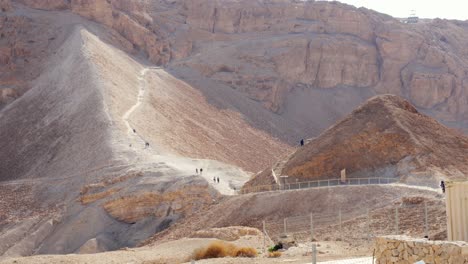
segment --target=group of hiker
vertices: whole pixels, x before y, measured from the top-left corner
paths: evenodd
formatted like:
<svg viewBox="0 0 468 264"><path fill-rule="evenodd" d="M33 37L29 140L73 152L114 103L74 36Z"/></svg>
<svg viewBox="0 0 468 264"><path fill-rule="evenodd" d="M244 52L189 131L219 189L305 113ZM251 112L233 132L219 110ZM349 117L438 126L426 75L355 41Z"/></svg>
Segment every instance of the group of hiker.
<svg viewBox="0 0 468 264"><path fill-rule="evenodd" d="M145 149L149 148L150 146L149 142L145 142ZM133 128L132 130L134 134L135 133L136 135L136 129ZM132 147L132 144L129 144L129 147Z"/></svg>
<svg viewBox="0 0 468 264"><path fill-rule="evenodd" d="M196 168L196 172L197 176L199 173L200 175L203 174L203 168L197 169L199 168ZM219 177L213 177L214 184L215 183L219 183L220 181Z"/></svg>

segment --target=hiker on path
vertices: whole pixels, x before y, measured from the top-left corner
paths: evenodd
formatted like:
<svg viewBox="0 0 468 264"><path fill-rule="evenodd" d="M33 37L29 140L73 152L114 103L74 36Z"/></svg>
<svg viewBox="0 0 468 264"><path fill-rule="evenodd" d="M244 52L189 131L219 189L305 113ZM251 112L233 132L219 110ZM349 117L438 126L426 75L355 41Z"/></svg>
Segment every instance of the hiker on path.
<svg viewBox="0 0 468 264"><path fill-rule="evenodd" d="M145 148L148 148L150 145L147 141L145 144Z"/></svg>
<svg viewBox="0 0 468 264"><path fill-rule="evenodd" d="M213 177L213 180L216 184L216 177Z"/></svg>
<svg viewBox="0 0 468 264"><path fill-rule="evenodd" d="M441 188L443 193L445 193L445 182L443 181L441 181L440 186Z"/></svg>
<svg viewBox="0 0 468 264"><path fill-rule="evenodd" d="M304 146L304 139L301 139L300 144L302 146Z"/></svg>
<svg viewBox="0 0 468 264"><path fill-rule="evenodd" d="M202 174L203 170L204 169L200 168L200 176Z"/></svg>
<svg viewBox="0 0 468 264"><path fill-rule="evenodd" d="M133 129L133 132L136 133L136 129Z"/></svg>
<svg viewBox="0 0 468 264"><path fill-rule="evenodd" d="M198 174L198 168L196 168L196 174Z"/></svg>
<svg viewBox="0 0 468 264"><path fill-rule="evenodd" d="M219 177L217 177L217 181L219 184Z"/></svg>

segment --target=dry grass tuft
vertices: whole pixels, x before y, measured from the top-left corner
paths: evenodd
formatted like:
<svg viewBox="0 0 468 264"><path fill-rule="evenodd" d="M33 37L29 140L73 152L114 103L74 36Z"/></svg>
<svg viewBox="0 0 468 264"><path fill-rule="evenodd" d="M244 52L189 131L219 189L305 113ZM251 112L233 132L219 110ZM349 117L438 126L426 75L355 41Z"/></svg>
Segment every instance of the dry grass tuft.
<svg viewBox="0 0 468 264"><path fill-rule="evenodd" d="M194 251L193 255L193 259L197 260L213 258L234 257L248 257L252 258L257 256L257 252L255 249L246 247L240 248L233 244L220 241L215 241L210 244L204 248L200 248Z"/></svg>

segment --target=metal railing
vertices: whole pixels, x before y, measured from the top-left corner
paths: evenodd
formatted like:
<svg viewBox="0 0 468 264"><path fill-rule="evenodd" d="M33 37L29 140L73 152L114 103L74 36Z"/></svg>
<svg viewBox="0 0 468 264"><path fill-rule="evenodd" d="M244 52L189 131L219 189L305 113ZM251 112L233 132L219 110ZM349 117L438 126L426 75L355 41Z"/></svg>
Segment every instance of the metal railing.
<svg viewBox="0 0 468 264"><path fill-rule="evenodd" d="M389 184L398 182L399 178L390 178L374 177L369 178L349 178L343 181L340 179L331 179L311 181L299 182L291 183L287 183L280 185L276 184L266 185L262 185L251 187L245 187L238 191L239 194L243 194L259 192L277 191L286 190L294 190L311 188L328 187L336 186L359 185L384 184Z"/></svg>

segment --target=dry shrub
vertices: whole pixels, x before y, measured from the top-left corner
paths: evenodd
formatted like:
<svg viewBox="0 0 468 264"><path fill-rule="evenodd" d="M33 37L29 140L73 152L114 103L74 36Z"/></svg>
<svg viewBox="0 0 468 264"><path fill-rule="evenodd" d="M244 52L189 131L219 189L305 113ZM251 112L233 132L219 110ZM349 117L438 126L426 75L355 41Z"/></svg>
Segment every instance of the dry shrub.
<svg viewBox="0 0 468 264"><path fill-rule="evenodd" d="M203 248L196 249L193 254L193 258L196 260L207 259L212 258L235 257L257 257L257 251L252 248L240 248L233 244L220 241L215 241L208 245L207 247Z"/></svg>
<svg viewBox="0 0 468 264"><path fill-rule="evenodd" d="M248 247L241 247L243 248L238 248L236 252L236 257L247 257L252 258L257 256L257 252L254 248Z"/></svg>
<svg viewBox="0 0 468 264"><path fill-rule="evenodd" d="M268 255L269 258L279 258L282 254L281 252L277 251L272 251L274 252L269 252Z"/></svg>

